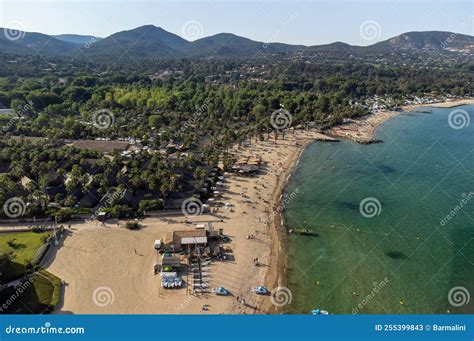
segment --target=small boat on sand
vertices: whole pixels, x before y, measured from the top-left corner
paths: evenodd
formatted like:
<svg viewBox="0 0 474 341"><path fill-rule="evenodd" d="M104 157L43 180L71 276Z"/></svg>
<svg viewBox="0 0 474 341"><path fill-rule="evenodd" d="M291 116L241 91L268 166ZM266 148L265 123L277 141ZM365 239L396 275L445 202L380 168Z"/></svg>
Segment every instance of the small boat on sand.
<svg viewBox="0 0 474 341"><path fill-rule="evenodd" d="M328 311L324 310L316 309L311 311L312 315L329 315Z"/></svg>
<svg viewBox="0 0 474 341"><path fill-rule="evenodd" d="M266 288L262 286L258 286L260 287L256 287L252 288L252 292L254 292L259 295L266 295L270 294L270 291Z"/></svg>
<svg viewBox="0 0 474 341"><path fill-rule="evenodd" d="M231 293L228 290L223 287L217 287L219 288L215 288L212 290L216 295L225 296L229 295Z"/></svg>

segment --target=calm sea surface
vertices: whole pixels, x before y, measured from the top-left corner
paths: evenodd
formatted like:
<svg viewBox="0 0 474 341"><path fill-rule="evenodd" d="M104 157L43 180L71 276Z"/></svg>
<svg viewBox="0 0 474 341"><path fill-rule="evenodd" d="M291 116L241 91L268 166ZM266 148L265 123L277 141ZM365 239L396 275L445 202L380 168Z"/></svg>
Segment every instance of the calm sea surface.
<svg viewBox="0 0 474 341"><path fill-rule="evenodd" d="M364 146L348 141L333 143L314 143L306 149L286 192L291 198L284 211L285 223L288 229L312 229L318 236L290 235L289 250L289 287L292 293L292 302L286 306L288 313L308 313L313 309L323 309L333 313L470 313L474 313L474 105L448 109L431 109L432 113L412 113L402 114L382 125L376 133L385 143ZM470 124L465 123L466 118L470 119Z"/></svg>

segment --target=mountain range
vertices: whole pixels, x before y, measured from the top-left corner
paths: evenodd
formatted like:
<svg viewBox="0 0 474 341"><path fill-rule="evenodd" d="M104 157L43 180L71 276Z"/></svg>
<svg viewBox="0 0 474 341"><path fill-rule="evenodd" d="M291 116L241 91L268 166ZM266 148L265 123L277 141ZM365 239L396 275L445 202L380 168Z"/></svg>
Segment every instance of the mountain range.
<svg viewBox="0 0 474 341"><path fill-rule="evenodd" d="M260 42L228 33L222 33L196 40L191 42L179 36L154 25L146 25L133 29L115 33L103 39L92 36L66 34L53 36L40 33L16 31L0 28L4 34L0 34L0 52L11 53L68 56L86 56L90 58L112 59L121 58L147 59L167 57L172 58L187 58L194 57L201 58L218 57L227 58L231 57L238 58L252 57L259 54L277 54L301 52L308 53L338 52L345 53L389 53L395 50L417 52L437 51L438 52L474 54L474 36L439 31L409 32L365 47L355 46L339 42L323 45L310 46Z"/></svg>

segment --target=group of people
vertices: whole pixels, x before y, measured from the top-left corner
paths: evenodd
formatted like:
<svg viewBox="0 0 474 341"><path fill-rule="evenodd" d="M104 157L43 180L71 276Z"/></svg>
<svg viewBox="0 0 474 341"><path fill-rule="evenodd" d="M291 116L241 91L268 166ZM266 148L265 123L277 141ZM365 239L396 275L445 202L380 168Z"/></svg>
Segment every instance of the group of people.
<svg viewBox="0 0 474 341"><path fill-rule="evenodd" d="M239 296L236 297L237 302L241 302L240 303L245 306L246 305L246 301L242 296L242 298Z"/></svg>

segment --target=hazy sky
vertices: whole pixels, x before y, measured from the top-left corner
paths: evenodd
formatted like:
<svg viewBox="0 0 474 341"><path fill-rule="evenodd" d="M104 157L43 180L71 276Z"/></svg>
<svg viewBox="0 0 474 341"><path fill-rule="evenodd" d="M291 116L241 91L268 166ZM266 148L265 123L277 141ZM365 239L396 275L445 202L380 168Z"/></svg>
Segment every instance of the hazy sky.
<svg viewBox="0 0 474 341"><path fill-rule="evenodd" d="M353 44L366 45L409 31L440 30L474 35L474 0L349 0L342 1L296 0L282 0L278 1L262 0L198 0L194 1L168 0L31 0L0 0L0 26L52 34L68 33L89 34L103 37L116 32L147 24L153 24L191 40L223 32L228 32L265 42L277 41L289 43L310 45L342 41Z"/></svg>

